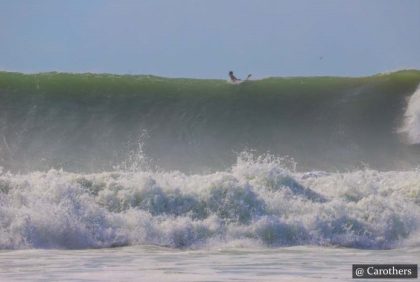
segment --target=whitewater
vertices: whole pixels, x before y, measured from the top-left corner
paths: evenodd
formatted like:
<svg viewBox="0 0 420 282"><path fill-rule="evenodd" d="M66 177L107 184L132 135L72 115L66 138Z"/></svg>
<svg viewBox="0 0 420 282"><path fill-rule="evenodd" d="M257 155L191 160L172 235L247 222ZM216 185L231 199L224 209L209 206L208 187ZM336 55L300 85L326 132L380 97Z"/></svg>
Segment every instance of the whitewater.
<svg viewBox="0 0 420 282"><path fill-rule="evenodd" d="M239 280L244 281L351 281L351 263L417 263L420 259L420 147L419 71L402 71L388 74L357 78L317 77L271 78L234 85L218 80L173 79L150 76L121 76L105 74L73 74L51 73L37 74L0 72L0 281L43 281L47 280L116 281L179 281Z"/></svg>

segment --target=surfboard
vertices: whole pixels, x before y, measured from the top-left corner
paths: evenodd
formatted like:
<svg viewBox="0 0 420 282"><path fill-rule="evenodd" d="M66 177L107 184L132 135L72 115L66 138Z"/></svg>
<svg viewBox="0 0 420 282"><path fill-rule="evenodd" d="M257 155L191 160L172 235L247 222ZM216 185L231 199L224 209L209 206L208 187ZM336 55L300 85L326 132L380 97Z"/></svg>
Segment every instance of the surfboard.
<svg viewBox="0 0 420 282"><path fill-rule="evenodd" d="M250 80L250 79L252 75L253 74L247 74L249 75L245 78L247 79L242 80L238 80L234 81L229 80L230 83L235 84L240 84Z"/></svg>

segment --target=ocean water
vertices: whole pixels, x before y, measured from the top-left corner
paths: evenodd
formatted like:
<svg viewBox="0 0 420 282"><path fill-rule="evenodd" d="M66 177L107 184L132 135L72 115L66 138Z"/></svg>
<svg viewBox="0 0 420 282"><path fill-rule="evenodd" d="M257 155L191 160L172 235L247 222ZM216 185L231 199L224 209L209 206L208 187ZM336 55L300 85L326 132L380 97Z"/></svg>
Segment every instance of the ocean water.
<svg viewBox="0 0 420 282"><path fill-rule="evenodd" d="M273 249L267 248L251 248L236 246L220 249L184 250L161 248L154 246L134 246L121 248L105 249L69 250L43 250L37 249L0 252L0 280L5 281L353 281L350 266L354 263L388 263L392 260L404 263L412 263L419 260L420 249L367 250L357 249L316 247L310 246L286 247Z"/></svg>
<svg viewBox="0 0 420 282"><path fill-rule="evenodd" d="M358 263L417 263L420 259L420 136L419 71L402 71L394 73L358 78L311 77L305 78L272 78L235 85L216 80L170 79L148 76L119 76L103 74L66 74L54 73L29 75L2 72L0 78L0 281L11 281L257 281L336 281L351 280L351 265Z"/></svg>

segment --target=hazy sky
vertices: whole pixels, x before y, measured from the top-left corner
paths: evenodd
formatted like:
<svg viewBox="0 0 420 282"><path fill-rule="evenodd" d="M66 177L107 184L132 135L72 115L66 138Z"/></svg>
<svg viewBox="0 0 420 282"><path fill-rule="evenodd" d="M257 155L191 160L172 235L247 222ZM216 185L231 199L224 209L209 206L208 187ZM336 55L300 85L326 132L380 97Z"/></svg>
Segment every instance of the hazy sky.
<svg viewBox="0 0 420 282"><path fill-rule="evenodd" d="M224 78L229 70L233 70L240 76L251 73L258 77L286 75L364 75L406 68L420 68L420 0L240 0L162 0L0 0L0 70L31 72L50 71L149 74L180 77Z"/></svg>

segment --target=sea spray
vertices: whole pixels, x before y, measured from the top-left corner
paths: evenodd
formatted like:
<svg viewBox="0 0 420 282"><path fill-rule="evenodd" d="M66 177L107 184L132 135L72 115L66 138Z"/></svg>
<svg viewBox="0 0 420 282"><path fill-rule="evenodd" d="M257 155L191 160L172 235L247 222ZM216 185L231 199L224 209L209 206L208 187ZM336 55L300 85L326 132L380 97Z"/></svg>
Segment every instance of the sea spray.
<svg viewBox="0 0 420 282"><path fill-rule="evenodd" d="M420 144L420 84L417 89L411 97L409 98L407 107L404 116L405 117L403 127L398 131L405 134L407 138L409 144Z"/></svg>
<svg viewBox="0 0 420 282"><path fill-rule="evenodd" d="M338 246L375 249L393 248L411 242L419 231L420 209L420 171L382 172L366 170L343 173L308 172L302 173L291 171L280 160L273 157L249 157L240 160L230 169L214 173L189 175L176 171L169 172L155 171L121 171L86 174L54 170L21 174L3 172L0 176L0 249L46 248L101 248L131 245L152 245L176 248L211 248L226 244L249 244L270 247L304 245Z"/></svg>

